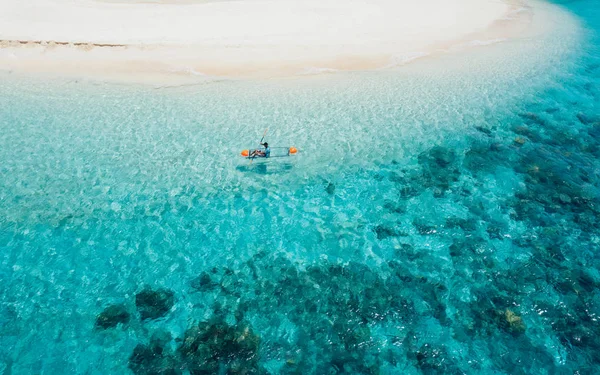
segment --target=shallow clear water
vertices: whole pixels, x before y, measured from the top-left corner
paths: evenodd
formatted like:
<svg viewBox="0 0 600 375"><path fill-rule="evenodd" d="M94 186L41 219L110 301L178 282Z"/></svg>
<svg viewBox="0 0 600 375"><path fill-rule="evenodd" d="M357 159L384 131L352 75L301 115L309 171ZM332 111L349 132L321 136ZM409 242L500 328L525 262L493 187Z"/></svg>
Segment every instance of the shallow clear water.
<svg viewBox="0 0 600 375"><path fill-rule="evenodd" d="M236 373L308 374L483 373L597 373L600 369L599 289L600 137L600 14L595 0L567 2L552 33L413 64L391 71L329 75L272 81L221 81L186 87L153 89L4 76L0 84L0 256L0 368L5 374ZM266 127L270 145L298 146L298 156L248 164L238 152L256 144Z"/></svg>

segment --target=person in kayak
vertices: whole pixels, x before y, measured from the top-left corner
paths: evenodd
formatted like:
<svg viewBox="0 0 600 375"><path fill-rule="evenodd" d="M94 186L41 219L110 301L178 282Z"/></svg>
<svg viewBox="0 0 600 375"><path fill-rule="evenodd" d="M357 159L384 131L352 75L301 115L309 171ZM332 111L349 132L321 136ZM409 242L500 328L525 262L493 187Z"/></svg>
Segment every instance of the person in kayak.
<svg viewBox="0 0 600 375"><path fill-rule="evenodd" d="M265 149L264 151L260 150L255 150L251 153L250 157L262 157L269 158L270 156L270 148L267 142L261 144Z"/></svg>

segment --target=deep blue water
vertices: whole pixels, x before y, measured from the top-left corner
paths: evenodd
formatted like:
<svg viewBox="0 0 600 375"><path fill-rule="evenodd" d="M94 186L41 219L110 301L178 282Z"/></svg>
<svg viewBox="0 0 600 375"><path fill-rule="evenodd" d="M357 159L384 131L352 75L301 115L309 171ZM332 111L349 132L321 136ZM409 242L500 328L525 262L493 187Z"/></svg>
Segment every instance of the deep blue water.
<svg viewBox="0 0 600 375"><path fill-rule="evenodd" d="M271 82L213 82L192 87L155 89L5 76L0 86L0 366L4 374L345 374L585 374L600 373L600 76L600 2L583 0L560 3L561 8L582 22L576 39L571 33L474 51L466 57L442 56L442 64L424 62L389 72L362 73ZM257 142L266 127L271 145L295 145L301 150L297 157L250 164L238 157L239 151ZM540 48L522 57L522 47Z"/></svg>

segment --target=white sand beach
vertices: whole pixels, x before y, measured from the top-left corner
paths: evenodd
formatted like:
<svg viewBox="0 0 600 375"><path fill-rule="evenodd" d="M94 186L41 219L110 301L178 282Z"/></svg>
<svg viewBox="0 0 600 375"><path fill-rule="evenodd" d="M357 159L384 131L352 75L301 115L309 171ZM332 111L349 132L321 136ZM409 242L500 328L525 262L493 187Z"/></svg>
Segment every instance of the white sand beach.
<svg viewBox="0 0 600 375"><path fill-rule="evenodd" d="M11 71L112 75L124 77L158 75L275 76L300 74L317 70L352 70L381 68L478 40L483 44L511 37L515 30L507 26L513 18L506 15L520 13L524 4L507 0L242 0L235 1L153 0L0 0L0 69Z"/></svg>

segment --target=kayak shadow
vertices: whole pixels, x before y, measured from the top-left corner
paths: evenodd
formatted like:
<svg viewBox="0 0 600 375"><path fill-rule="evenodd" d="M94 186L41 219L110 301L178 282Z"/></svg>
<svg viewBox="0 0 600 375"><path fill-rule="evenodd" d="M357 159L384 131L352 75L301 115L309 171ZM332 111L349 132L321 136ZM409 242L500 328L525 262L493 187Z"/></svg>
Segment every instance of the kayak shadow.
<svg viewBox="0 0 600 375"><path fill-rule="evenodd" d="M287 163L257 162L259 163L255 163L237 166L236 169L241 172L248 173L252 173L260 175L264 175L279 174L286 173L293 169L293 163Z"/></svg>

